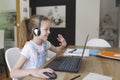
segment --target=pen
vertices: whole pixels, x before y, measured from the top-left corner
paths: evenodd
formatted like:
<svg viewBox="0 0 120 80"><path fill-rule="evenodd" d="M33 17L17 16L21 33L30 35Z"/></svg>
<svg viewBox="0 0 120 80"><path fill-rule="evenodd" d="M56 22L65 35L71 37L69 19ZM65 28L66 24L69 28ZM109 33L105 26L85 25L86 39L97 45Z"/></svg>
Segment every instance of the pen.
<svg viewBox="0 0 120 80"><path fill-rule="evenodd" d="M78 49L76 48L71 51L68 52L71 53L72 53Z"/></svg>
<svg viewBox="0 0 120 80"><path fill-rule="evenodd" d="M71 80L73 80L81 76L79 75L76 76L70 79Z"/></svg>

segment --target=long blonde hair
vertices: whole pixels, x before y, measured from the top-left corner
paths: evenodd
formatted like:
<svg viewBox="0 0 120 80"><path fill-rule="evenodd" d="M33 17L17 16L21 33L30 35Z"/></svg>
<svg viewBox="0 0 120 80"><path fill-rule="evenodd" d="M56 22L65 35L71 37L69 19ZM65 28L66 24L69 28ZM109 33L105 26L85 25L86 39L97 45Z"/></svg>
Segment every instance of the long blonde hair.
<svg viewBox="0 0 120 80"><path fill-rule="evenodd" d="M19 48L23 48L23 47L27 40L28 41L32 39L33 39L33 30L32 32L33 28L37 28L35 27L40 25L38 24L42 22L41 21L49 20L50 21L48 18L42 15L34 15L30 18L24 18L20 25L19 38L19 42L18 46ZM38 19L41 17L39 16L43 16L42 20Z"/></svg>

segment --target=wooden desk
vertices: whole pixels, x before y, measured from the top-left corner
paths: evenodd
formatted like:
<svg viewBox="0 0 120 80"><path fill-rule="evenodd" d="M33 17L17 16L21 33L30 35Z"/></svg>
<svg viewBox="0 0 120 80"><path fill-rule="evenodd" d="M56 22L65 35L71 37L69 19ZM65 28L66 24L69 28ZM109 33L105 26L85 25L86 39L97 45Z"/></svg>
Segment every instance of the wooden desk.
<svg viewBox="0 0 120 80"><path fill-rule="evenodd" d="M80 68L80 71L77 73L60 72L56 71L57 77L57 79L55 80L69 80L79 74L82 76L74 80L81 80L90 72L101 74L108 76L110 76L114 79L111 80L119 80L120 78L120 61L118 60L114 60L100 57L92 56L84 58L83 57L83 61L82 64ZM99 48L100 50L104 50L117 52L120 53L120 49L116 48ZM28 76L23 79L24 80L42 80L42 79L30 76ZM69 46L69 48L76 48L73 46ZM62 50L64 51L61 51L62 54L65 50ZM43 64L42 68L44 66ZM46 63L47 64L49 61ZM78 47L77 45L76 47Z"/></svg>

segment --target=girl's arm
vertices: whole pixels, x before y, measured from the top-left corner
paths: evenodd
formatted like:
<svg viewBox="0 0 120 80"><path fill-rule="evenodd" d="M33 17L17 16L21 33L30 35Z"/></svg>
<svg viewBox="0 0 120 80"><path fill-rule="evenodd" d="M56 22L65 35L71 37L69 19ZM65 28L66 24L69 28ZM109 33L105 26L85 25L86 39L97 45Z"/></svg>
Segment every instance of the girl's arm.
<svg viewBox="0 0 120 80"><path fill-rule="evenodd" d="M14 65L12 70L11 71L10 76L13 78L18 78L23 77L30 74L30 71L24 70L21 69L25 62L26 62L27 58L25 56L21 55L20 56L18 60L15 65Z"/></svg>
<svg viewBox="0 0 120 80"><path fill-rule="evenodd" d="M48 68L44 69L22 69L22 67L26 61L28 59L24 56L22 54L16 63L11 71L10 75L12 79L13 78L19 78L24 77L29 75L42 78L46 79L50 78L42 73L44 72L52 72L50 73L55 72L53 70Z"/></svg>

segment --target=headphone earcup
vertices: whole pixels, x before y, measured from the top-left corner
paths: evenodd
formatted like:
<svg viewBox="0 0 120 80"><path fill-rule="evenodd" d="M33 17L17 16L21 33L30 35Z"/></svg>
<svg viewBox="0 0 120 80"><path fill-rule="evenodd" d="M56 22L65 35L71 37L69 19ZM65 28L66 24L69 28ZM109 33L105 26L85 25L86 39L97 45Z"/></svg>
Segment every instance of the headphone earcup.
<svg viewBox="0 0 120 80"><path fill-rule="evenodd" d="M33 29L33 33L35 36L39 36L41 33L39 29L37 28L35 28Z"/></svg>

